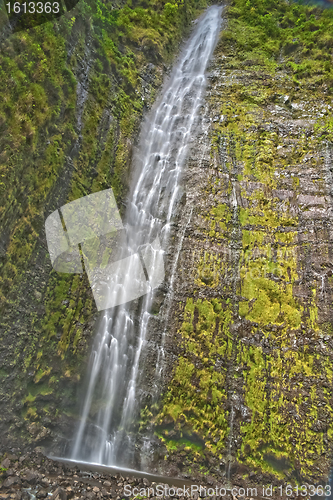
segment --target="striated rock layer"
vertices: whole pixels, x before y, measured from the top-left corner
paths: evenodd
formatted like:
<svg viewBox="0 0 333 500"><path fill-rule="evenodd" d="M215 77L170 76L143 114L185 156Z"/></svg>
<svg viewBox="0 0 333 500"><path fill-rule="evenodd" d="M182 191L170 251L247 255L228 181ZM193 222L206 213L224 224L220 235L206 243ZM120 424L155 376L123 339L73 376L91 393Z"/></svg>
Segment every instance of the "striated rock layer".
<svg viewBox="0 0 333 500"><path fill-rule="evenodd" d="M214 475L220 480L241 484L324 480L329 472L332 442L332 341L331 290L332 151L331 92L333 81L331 50L333 43L331 18L316 8L300 6L281 0L233 1L227 12L229 28L224 30L210 70L206 101L183 179L182 213L174 223L175 241L168 254L167 273L178 265L169 290L160 289L151 312L155 319L143 358L141 388L147 400L138 428L147 447L147 466L160 472L187 476ZM143 112L151 103L182 32L203 4L187 1L178 5L167 2L154 9L102 3L93 11L83 2L77 15L5 41L6 57L1 53L1 78L9 92L1 105L1 199L1 311L2 317L0 363L1 388L0 451L15 444L61 448L77 416L77 387L86 363L96 315L86 277L52 273L43 230L44 218L63 203L112 186L119 203L125 199L132 150ZM163 396L159 404L160 381L155 370L156 346L166 331Z"/></svg>
<svg viewBox="0 0 333 500"><path fill-rule="evenodd" d="M49 214L70 201L112 187L119 208L123 209L126 198L132 153L142 116L151 105L182 38L189 30L192 21L206 6L200 1L177 6L163 1L153 5L140 0L128 6L122 1L97 2L81 0L74 10L55 21L5 37L0 32L0 80L5 91L0 103L0 338L0 453L15 446L43 446L47 449L56 448L59 454L65 452L66 438L73 434L71 425L79 409L78 383L86 368L97 312L86 275L58 273L52 269L45 234L44 223Z"/></svg>
<svg viewBox="0 0 333 500"><path fill-rule="evenodd" d="M331 110L331 97L324 83L316 86L309 80L298 81L281 66L271 70L253 61L240 62L224 34L217 48L209 77L209 86L200 130L194 144L183 181L186 198L183 220L179 220L179 228L185 227L189 210L193 213L186 231L177 271L167 345L169 365L163 402L155 418L155 432L166 447L170 462L184 474L214 473L230 481L245 479L258 483L308 481L312 483L325 480L329 471L332 441L332 227L333 152L331 144L317 131L317 121ZM180 353L174 363L175 348Z"/></svg>

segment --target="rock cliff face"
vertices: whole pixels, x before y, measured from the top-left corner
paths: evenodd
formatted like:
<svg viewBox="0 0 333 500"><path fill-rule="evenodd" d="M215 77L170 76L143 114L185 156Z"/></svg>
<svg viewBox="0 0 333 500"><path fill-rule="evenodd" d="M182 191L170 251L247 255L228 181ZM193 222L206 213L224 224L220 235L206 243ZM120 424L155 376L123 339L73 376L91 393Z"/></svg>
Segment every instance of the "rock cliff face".
<svg viewBox="0 0 333 500"><path fill-rule="evenodd" d="M299 480L318 481L327 477L331 463L332 431L332 185L332 145L319 122L331 114L330 78L319 71L300 79L284 64L285 46L281 43L275 67L259 60L240 57L240 32L235 31L235 10L228 10L229 29L223 32L209 75L209 85L201 122L183 180L186 203L178 225L179 231L187 225L176 277L168 340L169 363L162 406L155 414L155 432L164 444L171 463L185 474L213 473L233 481L244 479L262 483ZM249 25L243 22L243 37L249 36ZM246 9L244 2L233 2L235 6ZM290 8L280 1L276 9ZM174 362L175 348L179 350L178 359ZM298 51L298 64L304 56ZM253 9L260 9L255 1Z"/></svg>
<svg viewBox="0 0 333 500"><path fill-rule="evenodd" d="M148 400L138 425L143 436L149 433L156 452L150 466L161 472L186 475L212 474L224 479L261 483L302 480L312 483L328 476L332 444L332 198L333 187L331 96L333 78L331 60L333 15L324 10L283 2L234 0L224 13L225 24L208 77L207 96L183 179L182 211L175 222L175 244L170 253L181 248L172 290L160 290L153 313L162 311L150 336L152 349L147 351L143 384L154 386L154 362L149 370L149 354L161 337L161 324L167 325L166 352L163 393L160 402ZM152 102L177 41L201 5L187 1L183 4L156 4L157 18L144 2L141 9L99 3L96 13L81 3L82 11L58 25L40 27L32 33L15 35L2 49L1 78L12 91L1 107L0 122L3 151L0 158L3 171L1 225L1 297L3 301L1 344L1 432L9 436L0 443L4 447L18 443L47 446L61 444L75 415L77 383L85 367L96 314L85 275L59 275L51 270L42 227L48 214L69 200L112 186L120 204L125 198L131 152L144 107ZM47 69L46 58L53 62Z"/></svg>
<svg viewBox="0 0 333 500"><path fill-rule="evenodd" d="M1 341L0 364L1 388L0 447L33 445L56 446L68 432L68 422L77 409L77 384L87 365L90 342L97 316L88 281L85 275L60 274L52 271L46 243L44 223L47 216L67 202L111 186L120 208L125 201L132 150L143 112L149 108L166 72L191 21L204 7L198 2L175 5L159 2L153 5L137 2L130 6L120 2L90 2L81 1L75 9L56 22L43 25L27 32L21 32L1 40L0 57L0 76L2 87L6 89L0 107L0 163L1 167L0 252Z"/></svg>

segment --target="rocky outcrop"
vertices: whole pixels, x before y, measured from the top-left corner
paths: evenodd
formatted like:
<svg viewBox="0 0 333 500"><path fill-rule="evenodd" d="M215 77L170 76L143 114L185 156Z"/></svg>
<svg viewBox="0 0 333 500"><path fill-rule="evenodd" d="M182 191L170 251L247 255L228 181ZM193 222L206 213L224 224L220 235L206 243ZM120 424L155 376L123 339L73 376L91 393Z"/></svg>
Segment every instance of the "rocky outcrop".
<svg viewBox="0 0 333 500"><path fill-rule="evenodd" d="M198 499L201 485L201 498L209 489L209 498L215 493L220 491L227 500L233 499L231 492L211 478L207 478L200 486L193 483L170 478L167 482L157 482L144 478L133 477L118 473L114 475L92 471L81 470L76 466L71 467L55 460L47 458L37 450L32 453L23 454L17 450L7 454L6 458L2 460L0 499L27 500L33 498L41 499L48 498L55 500L86 499L93 500L110 498L111 499L131 498L140 496L154 499L181 498Z"/></svg>
<svg viewBox="0 0 333 500"><path fill-rule="evenodd" d="M54 446L61 453L63 438L72 432L71 420L77 409L78 382L84 373L97 314L86 275L59 274L52 270L47 248L44 227L45 217L67 202L111 186L121 208L125 202L132 150L143 113L149 108L181 38L197 9L189 3L175 11L172 20L162 4L153 12L139 2L132 9L121 2L96 3L81 1L75 9L53 24L48 23L27 32L20 32L2 41L0 59L2 84L7 93L0 106L1 190L0 268L1 327L0 372L1 381L0 450L15 444ZM147 22L152 22L152 16L156 17L153 27L147 28ZM136 30L132 24L132 17L136 19Z"/></svg>
<svg viewBox="0 0 333 500"><path fill-rule="evenodd" d="M231 481L250 476L258 483L290 482L304 480L314 483L327 478L331 463L332 413L332 207L332 146L318 129L317 120L331 112L331 98L324 82L316 91L310 80L293 81L290 71L280 66L273 70L255 61L241 61L237 53L237 45L228 44L228 33L222 36L211 68L205 108L183 181L186 198L184 213L194 210L186 231L178 266L167 346L169 354L163 403L155 418L155 432L164 446L169 460L182 474L209 473ZM185 216L179 221L179 228L185 227L188 222ZM178 360L174 362L174 346L178 346Z"/></svg>
<svg viewBox="0 0 333 500"><path fill-rule="evenodd" d="M330 467L332 435L332 190L331 97L331 66L326 53L333 43L328 22L322 11L277 0L274 13L266 12L265 2L233 1L228 13L229 30L223 31L208 78L207 96L183 180L182 211L173 223L175 242L169 253L168 273L177 268L171 288L157 293L153 314L161 313L150 333L142 384L147 386L147 405L138 424L143 442L148 435L151 443L146 463L159 472L190 477L209 476L210 480L245 485L325 481ZM3 448L13 442L61 448L75 416L77 383L85 366L96 315L85 276L59 276L51 271L42 229L45 216L64 202L112 185L120 203L124 198L131 152L142 111L141 100L149 105L165 71L162 47L170 46L173 34L166 39L160 32L154 41L133 30L129 41L121 35L115 48L110 35L101 47L105 19L98 13L92 30L89 15L66 20L60 36L69 40L65 57L48 30L37 32L32 48L41 44L44 55L57 54L61 76L43 75L43 65L35 63L35 80L42 74L49 99L46 103L41 90L25 102L32 116L36 98L42 113L21 126L15 140L5 134L8 148L0 155L12 187L7 189L1 234L3 325L1 337L1 427ZM5 473L3 487L14 495L30 481L60 499L72 485L60 480L48 489L30 463L22 473ZM158 405L154 357L165 332L164 395ZM25 62L16 42L8 47L19 67ZM16 72L15 85L22 84L22 73ZM110 26L115 29L116 21L110 8ZM6 104L3 112L10 116L12 102ZM130 7L121 12L130 23ZM1 131L5 130L3 113L0 117ZM132 49L139 69L134 71ZM184 2L186 20L190 3ZM9 462L4 468L19 470ZM20 166L24 157L26 171Z"/></svg>

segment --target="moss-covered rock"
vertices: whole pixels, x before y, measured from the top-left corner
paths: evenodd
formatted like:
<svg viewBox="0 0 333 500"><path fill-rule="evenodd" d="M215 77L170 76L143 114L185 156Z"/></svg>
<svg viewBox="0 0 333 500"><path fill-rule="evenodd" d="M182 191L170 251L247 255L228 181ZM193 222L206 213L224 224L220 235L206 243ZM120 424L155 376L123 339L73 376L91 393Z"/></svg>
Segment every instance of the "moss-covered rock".
<svg viewBox="0 0 333 500"><path fill-rule="evenodd" d="M155 417L157 434L163 442L170 433L170 425L204 441L205 445L195 458L185 462L188 471L200 473L199 465L193 469L193 462L206 466L218 476L228 480L266 482L286 481L292 483L306 480L312 483L326 478L331 466L332 436L332 317L331 306L332 149L330 131L332 72L329 48L332 34L333 11L282 1L259 1L233 0L227 10L227 24L217 48L209 77L210 81L202 123L210 122L199 135L186 172L187 205L194 209L179 261L172 324L168 346L171 353L173 342L181 345L180 353L167 380L163 401ZM171 460L177 462L179 449L170 449L165 441Z"/></svg>
<svg viewBox="0 0 333 500"><path fill-rule="evenodd" d="M143 113L150 106L191 20L201 11L206 3L195 0L183 2L109 2L81 0L76 8L58 20L1 39L0 58L0 78L3 91L0 106L0 172L1 222L0 239L1 352L0 356L2 409L0 419L0 430L3 437L0 446L7 446L16 440L20 443L57 444L58 436L67 432L67 421L76 410L76 386L87 364L88 349L97 315L86 275L59 274L52 270L47 248L44 227L45 217L67 202L111 186L121 207L127 190L132 150ZM29 433L31 422L49 429L46 433Z"/></svg>

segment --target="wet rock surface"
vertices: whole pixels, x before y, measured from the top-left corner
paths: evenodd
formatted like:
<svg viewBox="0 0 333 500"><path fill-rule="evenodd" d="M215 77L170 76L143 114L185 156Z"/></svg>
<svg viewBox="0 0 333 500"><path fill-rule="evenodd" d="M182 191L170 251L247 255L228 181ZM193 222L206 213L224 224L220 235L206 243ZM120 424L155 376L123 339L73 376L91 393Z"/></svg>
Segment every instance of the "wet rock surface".
<svg viewBox="0 0 333 500"><path fill-rule="evenodd" d="M168 483L157 483L146 478L124 477L120 474L111 475L94 472L81 471L78 467L69 467L61 462L47 458L44 454L37 450L23 453L19 450L8 452L1 462L0 489L0 499L26 500L48 498L54 500L86 499L93 500L108 498L118 500L137 497L142 498L148 497L152 499L177 498L181 499L216 498L221 493L227 500L237 500L236 496L231 493L230 488L220 491L223 486L210 476L191 488L188 482L183 485L172 486L172 480ZM237 483L238 487L249 487L249 482L246 486L239 475ZM263 498L258 490L257 498ZM213 494L213 490L219 494L217 496ZM248 494L241 497L247 499Z"/></svg>
<svg viewBox="0 0 333 500"><path fill-rule="evenodd" d="M147 461L160 473L200 478L213 477L212 483L231 480L235 485L279 483L277 477L286 482L308 480L311 484L326 478L330 467L333 413L332 384L332 233L333 186L332 145L320 139L316 124L331 112L333 100L326 85L294 81L291 74L278 67L274 73L250 60L240 62L234 49L221 39L208 79L207 97L184 177L181 215L173 224L181 246L173 290L160 290L153 314L162 311L162 317L153 319L148 337L142 384L149 409L154 396L156 347L165 331L164 388L162 406L147 413L142 425L147 432L151 449L147 449ZM3 427L21 440L26 427L29 443L48 444L51 440L56 446L59 434L70 435L72 419L63 414L60 422L56 410L72 407L74 390L67 393L69 382L76 386L77 379L68 367L44 366L38 371L29 367L17 382L15 365L28 355L22 348L34 317L17 321L41 299L41 291L46 285L42 271L37 269L46 260L44 249L31 276L32 285L23 289L24 303L8 321L12 334L6 337L2 355L4 366L2 389L3 405L11 411L2 412ZM22 498L32 492L38 498L121 498L124 479L72 471L37 454L22 456L4 457L1 495L5 498ZM142 75L142 97L146 96L153 69L149 65ZM59 392L49 392L43 381L50 378L53 384L61 373L63 381ZM104 143L104 123L109 123L106 112L101 121L99 145ZM91 337L93 321L85 322L84 336ZM61 290L62 305L68 305L67 291ZM87 353L87 340L81 339L78 344ZM44 310L37 303L36 314L43 318ZM16 382L23 387L13 395ZM146 486L142 480L133 480L135 484ZM39 392L28 392L37 384ZM27 424L23 418L39 421Z"/></svg>
<svg viewBox="0 0 333 500"><path fill-rule="evenodd" d="M333 153L332 144L322 138L315 125L331 111L332 101L325 83L315 90L311 81L294 82L288 72L277 68L276 72L252 64L246 65L239 61L233 48L221 40L209 73L206 100L183 180L186 200L182 214L176 224L178 233L185 232L174 284L174 292L165 344L166 360L163 408L156 416L157 427L170 464L183 473L212 474L222 479L255 476L256 482L297 481L325 481L331 466L332 379L331 368L333 353L332 328L332 191Z"/></svg>

